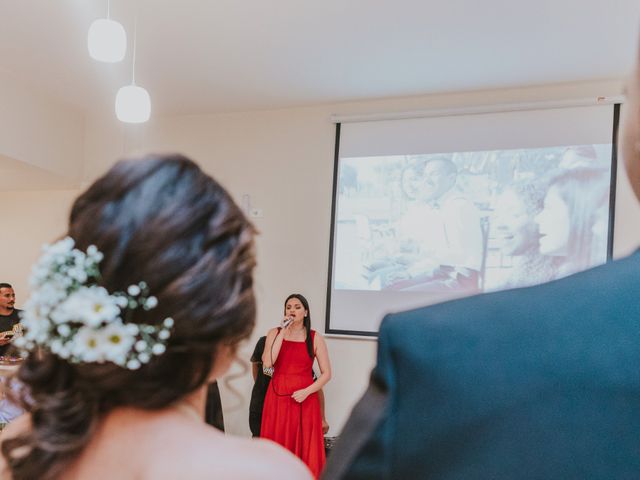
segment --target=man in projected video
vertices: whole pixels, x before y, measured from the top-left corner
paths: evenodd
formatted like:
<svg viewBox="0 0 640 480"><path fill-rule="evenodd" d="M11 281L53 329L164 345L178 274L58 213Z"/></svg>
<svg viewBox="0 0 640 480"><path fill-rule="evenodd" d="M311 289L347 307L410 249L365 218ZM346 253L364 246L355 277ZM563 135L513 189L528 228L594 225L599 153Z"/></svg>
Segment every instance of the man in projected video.
<svg viewBox="0 0 640 480"><path fill-rule="evenodd" d="M398 290L441 291L454 290L469 292L478 291L482 258L483 240L479 213L475 205L458 190L456 184L459 169L447 155L438 155L427 159L422 169L418 169L413 180L416 201L399 220L397 228L400 252L395 260L406 267L387 272L384 288Z"/></svg>

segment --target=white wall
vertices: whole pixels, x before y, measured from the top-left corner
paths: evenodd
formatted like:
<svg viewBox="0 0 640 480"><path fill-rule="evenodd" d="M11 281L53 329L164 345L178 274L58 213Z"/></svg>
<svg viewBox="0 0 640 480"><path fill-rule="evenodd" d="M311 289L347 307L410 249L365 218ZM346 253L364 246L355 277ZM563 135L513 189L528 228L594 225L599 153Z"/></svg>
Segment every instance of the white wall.
<svg viewBox="0 0 640 480"><path fill-rule="evenodd" d="M259 307L257 327L249 345L241 354L248 359L256 339L280 319L284 297L291 292L301 292L310 300L314 327L323 332L325 310L335 127L330 121L330 115L396 111L509 103L617 95L620 90L620 82L598 83L407 98L269 111L157 118L144 127L127 130L110 122L92 121L87 127L85 150L90 161L86 168L89 176L100 175L121 153L135 150L178 151L194 158L210 173L222 182L239 202L243 194L249 194L253 206L262 209L263 217L254 219L259 230L258 249L257 291ZM370 370L375 363L375 341L329 337L328 342L334 373L333 380L326 386L327 416L335 434L340 430L351 408L366 386ZM629 219L640 218L640 214L621 169L618 193L615 252L618 256L628 252L640 242L640 225ZM251 383L249 375L245 373L240 380L234 380L233 386L246 395L244 404L236 408L226 408L225 419L230 431L248 434L246 410ZM227 407L238 403L223 384L223 401Z"/></svg>
<svg viewBox="0 0 640 480"><path fill-rule="evenodd" d="M8 282L14 286L17 298L16 302L19 307L26 299L29 291L28 280L31 265L35 262L39 255L43 244L50 242L65 233L69 210L73 200L78 194L79 190L42 190L40 191L16 191L0 192L0 203L3 212L2 217L4 233L1 240L0 282Z"/></svg>
<svg viewBox="0 0 640 480"><path fill-rule="evenodd" d="M284 298L291 292L302 292L310 301L313 327L322 332L324 323L332 190L334 127L329 121L330 108L321 107L288 110L160 119L125 140L132 150L179 151L197 160L204 168L227 187L239 203L243 194L250 194L252 205L262 209L263 217L253 219L260 233L257 242L258 266L256 276L258 307L257 327L251 341L239 355L247 361L257 338L279 322L282 315ZM334 369L334 378L325 389L328 421L337 429L343 424L350 407L364 389L375 357L375 341L330 340L329 347ZM122 138L118 127L97 123L86 129L91 139L85 146L88 156L93 160L87 169L95 175L106 169L118 152L119 144L106 153L103 148L111 143L95 132ZM247 416L251 379L248 373L231 385L246 396L240 408L225 408L225 423L229 431L249 434ZM236 399L222 383L223 402L226 407L237 404Z"/></svg>
<svg viewBox="0 0 640 480"><path fill-rule="evenodd" d="M54 100L47 95L19 81L5 71L0 71L0 151L0 155L53 174L59 183L63 182L66 186L78 183L83 176L83 158L82 153L84 130L84 116L74 108ZM3 191L10 188L4 181L0 181ZM0 162L0 173L4 173L2 160Z"/></svg>
<svg viewBox="0 0 640 480"><path fill-rule="evenodd" d="M159 118L154 118L148 125L131 128L103 118L90 118L85 126L84 146L85 158L85 181L91 181L104 172L118 156L138 150L178 151L194 158L210 173L224 184L239 202L243 194L250 194L253 206L262 209L263 217L254 219L260 233L257 243L258 255L257 284L258 310L257 329L241 356L248 359L256 339L281 318L284 296L293 291L302 293L310 300L314 327L323 332L328 261L334 140L335 127L330 121L330 115L414 110L591 97L617 95L620 91L620 82L597 83L393 99L280 110ZM28 267L35 257L33 244L56 237L64 229L65 215L74 192L52 194L48 192L0 193L0 198L11 205L10 222L18 225L12 246L10 270L2 269L0 273L12 274L12 278L25 278ZM327 415L333 434L339 432L351 408L366 386L370 370L375 363L375 341L338 338L328 338L328 344L335 377L326 387ZM640 242L640 213L622 174L618 188L615 249L617 256L629 251ZM247 412L251 382L249 373L242 373L230 384L245 397L240 403L228 388L222 385L226 424L229 431L248 435ZM18 238L23 233L26 238L24 248Z"/></svg>

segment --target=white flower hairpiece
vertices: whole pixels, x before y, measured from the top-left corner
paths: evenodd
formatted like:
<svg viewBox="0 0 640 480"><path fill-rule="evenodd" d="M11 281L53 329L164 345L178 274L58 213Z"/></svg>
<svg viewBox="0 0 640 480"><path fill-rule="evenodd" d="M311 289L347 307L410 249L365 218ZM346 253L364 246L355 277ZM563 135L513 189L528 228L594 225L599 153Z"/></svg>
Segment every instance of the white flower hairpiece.
<svg viewBox="0 0 640 480"><path fill-rule="evenodd" d="M88 247L86 253L74 248L74 239L67 237L57 242L43 247L43 254L33 269L31 279L32 294L25 304L20 318L25 333L13 343L27 351L41 346L61 358L73 363L97 363L110 362L131 370L138 369L155 355L164 353L174 320L166 317L160 326L126 323L126 315L137 308L152 310L158 303L156 297L148 295L148 285L144 281L128 287L126 292L111 293L97 284L100 277L99 265L104 255L93 245Z"/></svg>

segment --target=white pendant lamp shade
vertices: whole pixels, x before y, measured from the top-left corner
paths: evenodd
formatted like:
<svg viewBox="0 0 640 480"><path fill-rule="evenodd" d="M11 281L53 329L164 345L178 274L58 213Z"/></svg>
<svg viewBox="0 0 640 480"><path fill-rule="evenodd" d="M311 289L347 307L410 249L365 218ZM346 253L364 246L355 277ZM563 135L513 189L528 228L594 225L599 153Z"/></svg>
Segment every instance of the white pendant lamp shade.
<svg viewBox="0 0 640 480"><path fill-rule="evenodd" d="M150 97L146 89L133 84L120 88L117 94L115 108L117 118L121 121L127 123L143 123L149 120L151 108L150 101Z"/></svg>
<svg viewBox="0 0 640 480"><path fill-rule="evenodd" d="M123 60L126 53L127 42L126 33L122 25L118 22L108 19L98 19L91 24L88 34L88 48L90 56L96 60L103 62L114 63Z"/></svg>

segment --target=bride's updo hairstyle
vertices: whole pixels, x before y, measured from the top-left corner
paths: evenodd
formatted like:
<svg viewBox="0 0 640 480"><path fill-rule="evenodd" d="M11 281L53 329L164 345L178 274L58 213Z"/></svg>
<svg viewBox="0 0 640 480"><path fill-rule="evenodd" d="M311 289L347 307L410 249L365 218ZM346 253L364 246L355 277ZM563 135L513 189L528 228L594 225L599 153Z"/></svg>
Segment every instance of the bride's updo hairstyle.
<svg viewBox="0 0 640 480"><path fill-rule="evenodd" d="M130 285L143 281L148 284L149 293L157 298L157 306L151 310L135 309L126 321L137 324L160 325L167 316L175 320L165 351L137 369L130 370L112 363L72 363L45 350L30 354L18 371L17 378L26 387L21 406L31 415L32 429L2 443L2 452L8 463L14 480L55 479L76 458L90 439L100 419L112 409L122 406L151 410L169 406L207 382L220 346L234 347L251 333L255 318L255 303L251 275L255 264L253 244L254 229L226 191L189 159L179 155L152 155L139 159L120 161L76 200L71 211L68 234L82 252L93 244L105 255L100 264L101 277L98 283L109 292L123 291Z"/></svg>

